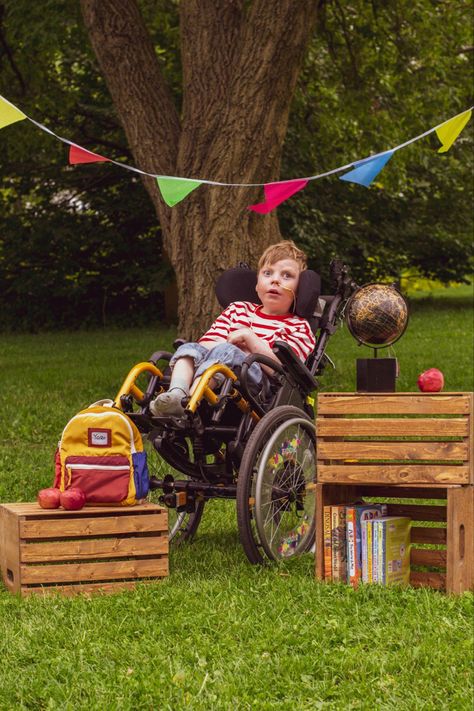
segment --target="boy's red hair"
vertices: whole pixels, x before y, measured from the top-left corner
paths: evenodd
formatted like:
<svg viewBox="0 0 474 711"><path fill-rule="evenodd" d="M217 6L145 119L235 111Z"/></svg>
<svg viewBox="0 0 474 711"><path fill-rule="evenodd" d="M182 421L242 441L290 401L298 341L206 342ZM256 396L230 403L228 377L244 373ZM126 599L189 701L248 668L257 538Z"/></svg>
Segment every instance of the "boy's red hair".
<svg viewBox="0 0 474 711"><path fill-rule="evenodd" d="M276 244L271 245L264 251L259 260L258 267L259 271L265 264L274 264L274 263L284 259L292 259L297 262L301 272L307 268L307 258L305 253L300 249L296 245L292 240L284 240Z"/></svg>

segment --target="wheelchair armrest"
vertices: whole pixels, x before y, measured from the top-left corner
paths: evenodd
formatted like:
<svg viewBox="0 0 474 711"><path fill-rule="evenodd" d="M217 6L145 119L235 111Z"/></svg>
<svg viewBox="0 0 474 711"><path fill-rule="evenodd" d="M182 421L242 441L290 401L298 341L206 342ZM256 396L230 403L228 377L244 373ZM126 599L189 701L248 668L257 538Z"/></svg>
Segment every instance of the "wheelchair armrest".
<svg viewBox="0 0 474 711"><path fill-rule="evenodd" d="M317 388L317 382L307 367L296 355L289 345L283 341L275 341L272 350L281 362L288 372L292 380L294 380L296 385L302 389L306 394Z"/></svg>
<svg viewBox="0 0 474 711"><path fill-rule="evenodd" d="M156 365L156 363L160 360L165 360L169 361L173 354L167 351L156 351L149 357L148 361Z"/></svg>
<svg viewBox="0 0 474 711"><path fill-rule="evenodd" d="M269 367L279 374L285 375L285 372L281 364L269 357L261 354L256 353L249 356L243 361L241 373L245 373L245 377L247 372L247 371L254 362L260 363Z"/></svg>
<svg viewBox="0 0 474 711"><path fill-rule="evenodd" d="M239 380L240 382L240 390L253 409L259 416L263 416L265 414L265 410L250 392L248 387L247 376L248 370L252 364L256 362L269 367L281 375L286 376L285 372L281 364L269 357L261 354L252 354L243 361Z"/></svg>
<svg viewBox="0 0 474 711"><path fill-rule="evenodd" d="M152 354L148 360L154 364L156 364L159 360L163 359L169 361L173 354L167 351L157 351ZM173 343L173 348L176 350L182 345L187 342L186 339L178 338Z"/></svg>

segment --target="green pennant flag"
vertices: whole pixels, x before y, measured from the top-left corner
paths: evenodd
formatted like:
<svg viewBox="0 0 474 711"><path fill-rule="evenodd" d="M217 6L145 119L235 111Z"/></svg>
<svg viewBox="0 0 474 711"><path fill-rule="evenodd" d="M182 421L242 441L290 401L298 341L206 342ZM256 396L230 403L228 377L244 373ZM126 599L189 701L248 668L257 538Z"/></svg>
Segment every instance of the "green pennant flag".
<svg viewBox="0 0 474 711"><path fill-rule="evenodd" d="M157 182L163 199L168 206L172 207L181 201L190 193L202 184L201 181L197 181L185 179L161 178L157 178Z"/></svg>
<svg viewBox="0 0 474 711"><path fill-rule="evenodd" d="M2 97L0 97L0 129L15 122L25 119L26 115L16 107L8 101Z"/></svg>

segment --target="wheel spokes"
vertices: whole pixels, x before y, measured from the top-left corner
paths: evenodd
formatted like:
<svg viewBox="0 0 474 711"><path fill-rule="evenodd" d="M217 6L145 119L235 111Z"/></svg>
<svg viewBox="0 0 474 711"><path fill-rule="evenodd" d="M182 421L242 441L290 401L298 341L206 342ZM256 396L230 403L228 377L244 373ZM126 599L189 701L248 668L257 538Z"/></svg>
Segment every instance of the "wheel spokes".
<svg viewBox="0 0 474 711"><path fill-rule="evenodd" d="M315 483L315 469L316 465L313 429L311 423L298 417L298 421L284 423L271 435L259 461L256 489L256 513L257 525L261 540L267 554L272 558L287 557L305 549L313 529Z"/></svg>

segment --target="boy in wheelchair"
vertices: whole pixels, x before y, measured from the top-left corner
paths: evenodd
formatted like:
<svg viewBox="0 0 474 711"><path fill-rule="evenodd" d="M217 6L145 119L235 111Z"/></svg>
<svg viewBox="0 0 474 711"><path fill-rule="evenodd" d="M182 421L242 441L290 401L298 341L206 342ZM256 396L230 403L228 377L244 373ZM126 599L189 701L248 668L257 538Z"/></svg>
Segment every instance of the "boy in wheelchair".
<svg viewBox="0 0 474 711"><path fill-rule="evenodd" d="M238 373L246 357L254 352L263 355L273 360L280 362L271 348L276 340L286 342L300 359L305 361L314 349L315 339L307 320L290 312L295 305L300 272L306 269L306 255L291 241L287 240L267 248L259 260L256 291L261 304L244 301L232 302L220 315L197 343L185 343L180 346L170 360L172 374L168 391L157 396L150 404L150 411L157 416L181 416L184 411L182 400L194 392L201 376L210 366L220 362ZM248 368L248 381L253 390L260 389L262 382L262 368L256 361ZM210 384L211 388L215 386L220 374L216 374ZM262 365L267 372L272 373L269 365Z"/></svg>
<svg viewBox="0 0 474 711"><path fill-rule="evenodd" d="M286 558L309 551L313 547L316 482L316 458L314 413L310 397L328 360L324 348L335 329L345 303L355 287L341 261L331 266L335 294L320 298L320 276L306 268L306 255L288 240L266 249L260 260L258 274L242 265L223 273L216 284L216 294L224 310L198 343L183 343L174 354L162 351L154 353L148 362L139 363L130 371L115 399L115 406L126 412L143 434L152 473L150 487L162 492L159 500L170 509L170 540L180 541L192 538L198 528L206 501L219 498L236 499L239 535L248 560L253 563ZM138 387L137 380L145 373L148 378L145 393ZM157 367L162 360L167 367Z"/></svg>

